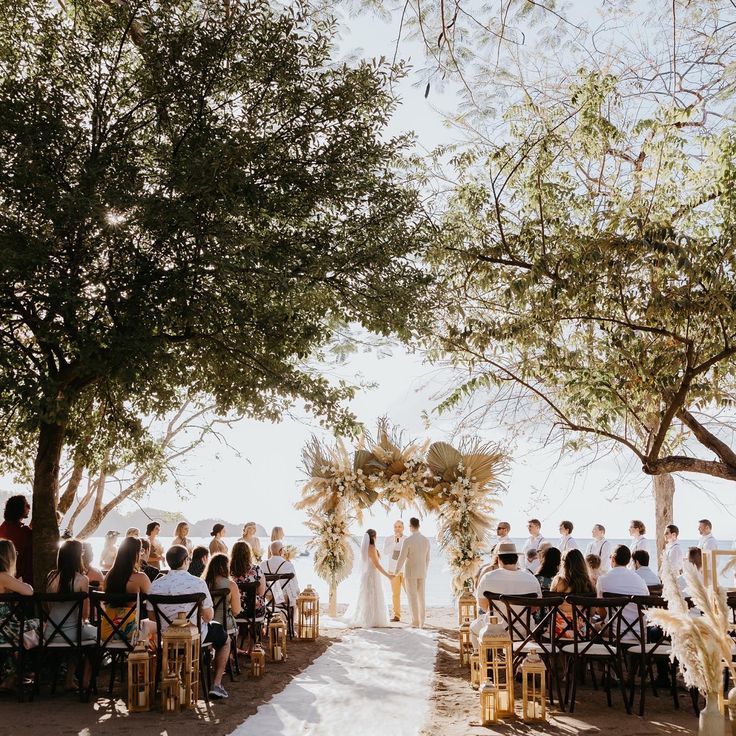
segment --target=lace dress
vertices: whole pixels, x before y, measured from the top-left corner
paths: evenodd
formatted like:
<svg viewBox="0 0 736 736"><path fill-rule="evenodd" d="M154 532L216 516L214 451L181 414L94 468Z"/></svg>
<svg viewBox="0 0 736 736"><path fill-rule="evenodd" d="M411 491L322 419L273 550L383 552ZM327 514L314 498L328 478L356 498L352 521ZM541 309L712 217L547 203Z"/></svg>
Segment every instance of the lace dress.
<svg viewBox="0 0 736 736"><path fill-rule="evenodd" d="M389 627L388 609L386 603L381 579L382 575L367 557L363 561L359 591L357 599L350 607L346 614L350 626L358 628L366 628Z"/></svg>

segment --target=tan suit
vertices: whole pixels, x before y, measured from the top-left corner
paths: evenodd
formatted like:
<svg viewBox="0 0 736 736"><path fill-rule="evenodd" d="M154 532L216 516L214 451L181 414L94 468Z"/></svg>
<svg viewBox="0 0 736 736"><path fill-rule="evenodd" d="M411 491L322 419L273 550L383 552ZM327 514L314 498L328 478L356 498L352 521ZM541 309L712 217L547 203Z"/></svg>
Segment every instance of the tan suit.
<svg viewBox="0 0 736 736"><path fill-rule="evenodd" d="M418 627L424 625L425 615L425 583L430 555L430 545L429 540L416 530L404 540L396 567L397 572L404 571L405 584L412 620L412 626Z"/></svg>

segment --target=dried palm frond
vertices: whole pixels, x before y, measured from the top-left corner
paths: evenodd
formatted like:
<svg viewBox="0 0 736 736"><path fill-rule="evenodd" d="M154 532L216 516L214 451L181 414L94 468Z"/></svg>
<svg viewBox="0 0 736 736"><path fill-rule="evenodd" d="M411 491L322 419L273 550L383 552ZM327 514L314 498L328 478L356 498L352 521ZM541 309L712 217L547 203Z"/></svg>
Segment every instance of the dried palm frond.
<svg viewBox="0 0 736 736"><path fill-rule="evenodd" d="M444 442L431 443L427 456L427 463L434 476L447 483L451 483L455 481L459 474L459 469L463 459L462 454L451 445Z"/></svg>

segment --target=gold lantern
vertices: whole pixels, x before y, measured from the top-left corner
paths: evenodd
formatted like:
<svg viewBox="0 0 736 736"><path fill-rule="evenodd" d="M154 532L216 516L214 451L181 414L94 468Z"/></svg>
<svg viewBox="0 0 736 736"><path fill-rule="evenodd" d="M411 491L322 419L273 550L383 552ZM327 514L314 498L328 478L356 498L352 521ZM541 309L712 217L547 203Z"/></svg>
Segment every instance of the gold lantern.
<svg viewBox="0 0 736 736"><path fill-rule="evenodd" d="M163 657L162 662L162 671L180 679L180 708L194 708L198 698L200 650L200 634L196 627L187 619L186 615L182 610L163 633L162 640Z"/></svg>
<svg viewBox="0 0 736 736"><path fill-rule="evenodd" d="M183 688L182 684L177 675L168 675L161 680L161 708L164 713L174 713L179 711L181 706L180 701L180 693Z"/></svg>
<svg viewBox="0 0 736 736"><path fill-rule="evenodd" d="M473 649L470 633L470 621L462 622L459 631L460 659L460 665L465 666L470 664L470 659Z"/></svg>
<svg viewBox="0 0 736 736"><path fill-rule="evenodd" d="M544 663L540 658L536 647L530 647L529 652L521 667L522 681L522 717L524 721L533 722L546 721L546 669Z"/></svg>
<svg viewBox="0 0 736 736"><path fill-rule="evenodd" d="M256 644L251 651L251 676L254 678L259 678L265 673L265 652L260 645Z"/></svg>
<svg viewBox="0 0 736 736"><path fill-rule="evenodd" d="M477 653L472 653L470 658L471 685L475 690L479 689L481 682L481 675L480 658Z"/></svg>
<svg viewBox="0 0 736 736"><path fill-rule="evenodd" d="M489 615L489 622L481 633L480 642L480 654L481 677L485 680L490 679L496 688L496 716L501 718L514 715L513 644L505 627L499 623L497 617Z"/></svg>
<svg viewBox="0 0 736 736"><path fill-rule="evenodd" d="M145 644L139 643L128 656L128 711L133 712L142 712L151 710L153 696L153 680L150 654Z"/></svg>
<svg viewBox="0 0 736 736"><path fill-rule="evenodd" d="M317 594L309 584L297 597L297 618L298 624L297 633L299 639L316 640L319 633L319 599Z"/></svg>
<svg viewBox="0 0 736 736"><path fill-rule="evenodd" d="M275 662L287 660L287 637L286 626L283 620L280 616L274 616L268 627L269 648L271 659Z"/></svg>
<svg viewBox="0 0 736 736"><path fill-rule="evenodd" d="M490 680L486 680L480 688L481 725L488 726L498 722L497 698L498 694L496 687Z"/></svg>
<svg viewBox="0 0 736 736"><path fill-rule="evenodd" d="M478 609L476 597L466 587L458 600L458 624L461 625L466 621L472 621L476 619L478 615Z"/></svg>

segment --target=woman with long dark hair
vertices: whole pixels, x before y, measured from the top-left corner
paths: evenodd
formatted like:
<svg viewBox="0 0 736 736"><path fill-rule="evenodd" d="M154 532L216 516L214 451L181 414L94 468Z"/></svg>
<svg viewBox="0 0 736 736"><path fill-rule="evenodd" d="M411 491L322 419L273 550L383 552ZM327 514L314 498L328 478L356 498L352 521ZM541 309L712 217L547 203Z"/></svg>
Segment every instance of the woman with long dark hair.
<svg viewBox="0 0 736 736"><path fill-rule="evenodd" d="M256 618L262 617L265 613L265 603L264 596L266 589L266 580L260 568L255 562L250 546L245 542L241 540L234 543L231 554L229 571L231 579L237 586L241 600L241 608L245 617L249 618L255 613ZM248 608L248 601L245 595L245 591L252 582L257 582L255 605L255 612ZM250 655L254 642L251 638L245 652L238 650L242 653ZM243 647L244 637L241 633L239 646Z"/></svg>
<svg viewBox="0 0 736 736"><path fill-rule="evenodd" d="M217 554L211 557L204 575L205 582L211 592L228 590L229 594L226 606L226 613L225 620L220 622L228 632L232 631L237 627L234 617L239 615L241 611L240 591L235 582L229 578L229 561L227 555Z"/></svg>
<svg viewBox="0 0 736 736"><path fill-rule="evenodd" d="M590 578L584 556L580 550L575 549L568 551L564 558L561 571L553 581L550 590L555 593L565 595L569 594L579 596L596 597L596 590ZM573 638L573 631L571 626L572 616L572 606L565 601L559 608L562 615L558 615L555 622L555 629L558 637L565 638Z"/></svg>
<svg viewBox="0 0 736 736"><path fill-rule="evenodd" d="M562 558L560 550L555 547L550 546L539 549L540 566L536 576L542 591L549 591L554 578L558 575Z"/></svg>

